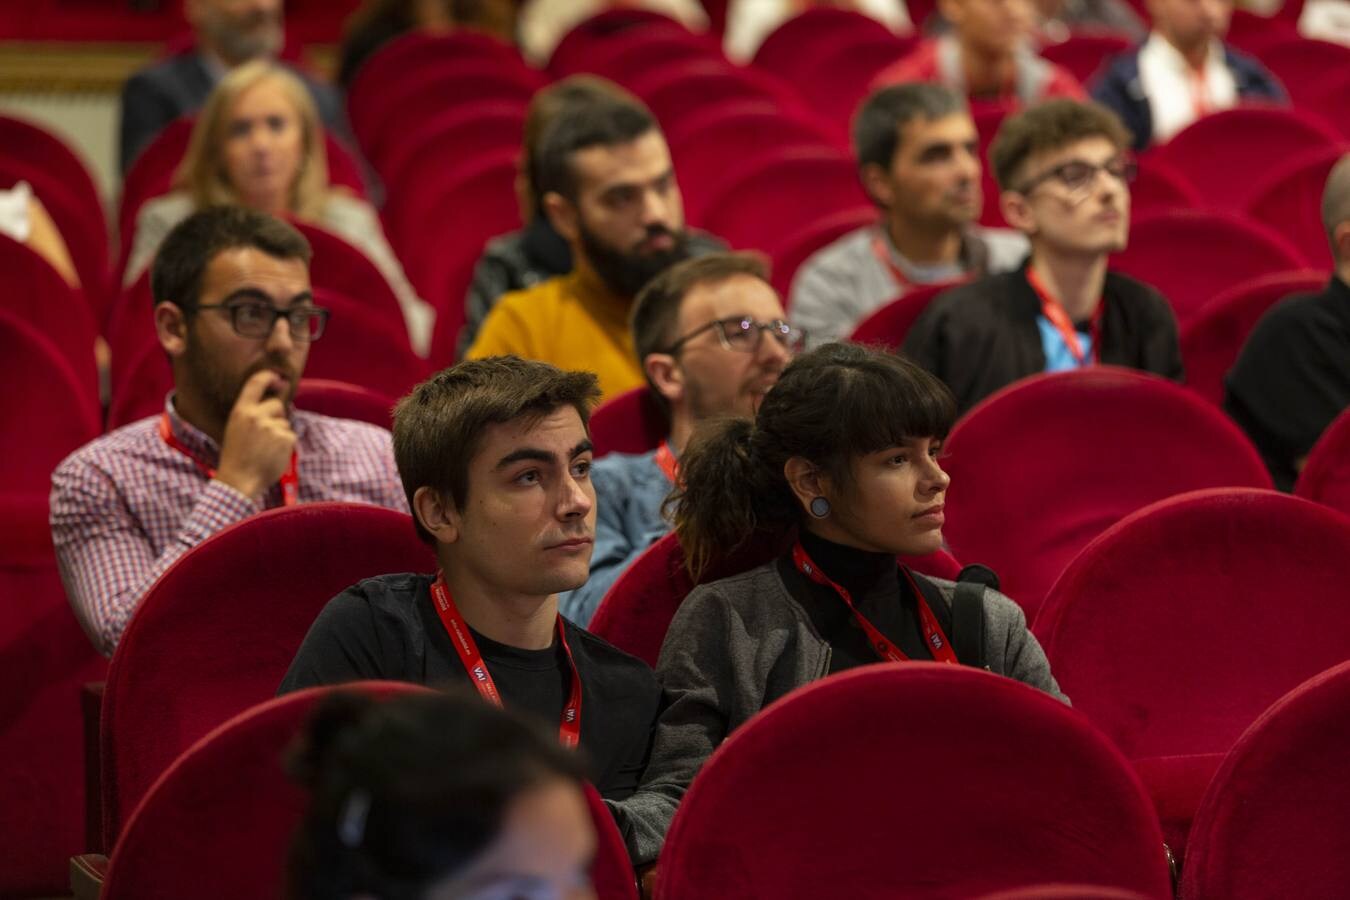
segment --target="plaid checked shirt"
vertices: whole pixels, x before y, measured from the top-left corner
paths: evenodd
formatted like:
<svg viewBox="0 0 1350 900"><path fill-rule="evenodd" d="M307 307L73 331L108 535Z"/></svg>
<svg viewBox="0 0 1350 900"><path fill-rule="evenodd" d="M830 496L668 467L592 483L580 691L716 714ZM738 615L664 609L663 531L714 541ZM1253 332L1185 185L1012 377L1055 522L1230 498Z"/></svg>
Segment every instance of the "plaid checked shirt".
<svg viewBox="0 0 1350 900"><path fill-rule="evenodd" d="M125 426L86 445L64 460L53 473L50 511L53 540L67 596L84 629L103 654L110 655L144 594L159 576L184 553L214 533L249 516L282 504L280 485L274 486L257 502L228 486L207 478L193 461L161 440L157 416ZM368 424L293 410L290 421L297 436L299 502L335 501L364 502L407 512L408 507L393 458L390 432ZM220 451L213 440L175 415L171 401L165 402L174 432L183 445L214 469Z"/></svg>

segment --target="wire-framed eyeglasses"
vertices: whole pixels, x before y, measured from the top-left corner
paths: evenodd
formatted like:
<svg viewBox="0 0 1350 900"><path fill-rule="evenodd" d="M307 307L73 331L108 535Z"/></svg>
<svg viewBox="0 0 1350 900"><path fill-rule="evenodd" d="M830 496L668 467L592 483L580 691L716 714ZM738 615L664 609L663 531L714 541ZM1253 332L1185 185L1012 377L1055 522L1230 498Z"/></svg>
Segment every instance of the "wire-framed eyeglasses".
<svg viewBox="0 0 1350 900"><path fill-rule="evenodd" d="M1100 164L1080 160L1070 160L1052 168L1028 180L1018 189L1018 193L1027 194L1036 187L1051 180L1057 181L1072 194L1086 191L1094 184L1099 173L1104 172L1123 184L1131 184L1137 175L1137 163L1130 157L1116 156Z"/></svg>
<svg viewBox="0 0 1350 900"><path fill-rule="evenodd" d="M265 339L271 334L278 320L286 319L292 340L303 342L317 341L324 332L330 313L328 309L311 305L295 306L285 310L258 300L238 300L221 304L198 305L196 310L225 309L229 314L232 327L239 336L256 339Z"/></svg>
<svg viewBox="0 0 1350 900"><path fill-rule="evenodd" d="M764 322L757 321L750 317L738 317L710 321L676 340L665 352L672 354L677 352L689 341L708 331L713 331L724 349L752 354L759 351L764 333L771 334L784 348L793 353L799 352L804 346L807 336L806 332L781 319Z"/></svg>

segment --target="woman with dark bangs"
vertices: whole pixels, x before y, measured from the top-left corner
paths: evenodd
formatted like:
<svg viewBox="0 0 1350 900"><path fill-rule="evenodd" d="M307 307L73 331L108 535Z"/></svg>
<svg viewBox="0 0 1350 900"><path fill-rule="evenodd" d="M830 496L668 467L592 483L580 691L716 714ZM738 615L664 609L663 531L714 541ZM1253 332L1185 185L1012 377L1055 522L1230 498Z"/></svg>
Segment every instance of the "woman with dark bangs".
<svg viewBox="0 0 1350 900"><path fill-rule="evenodd" d="M636 864L654 862L679 799L702 764L725 737L775 699L827 675L882 661L922 660L976 665L1028 684L1066 702L1018 605L994 589L975 588L975 647L958 660L953 644L953 601L971 589L908 570L895 557L927 555L942 546L943 500L950 480L939 464L941 446L955 419L955 403L946 386L921 368L897 356L847 344L829 344L795 358L763 401L755 418L712 421L696 432L680 463L681 488L671 498L675 528L695 578L712 562L755 536L791 543L788 552L759 568L697 587L682 604L667 633L656 670L669 704L658 725L653 753L638 793L619 804L619 818ZM958 634L956 647L972 646Z"/></svg>

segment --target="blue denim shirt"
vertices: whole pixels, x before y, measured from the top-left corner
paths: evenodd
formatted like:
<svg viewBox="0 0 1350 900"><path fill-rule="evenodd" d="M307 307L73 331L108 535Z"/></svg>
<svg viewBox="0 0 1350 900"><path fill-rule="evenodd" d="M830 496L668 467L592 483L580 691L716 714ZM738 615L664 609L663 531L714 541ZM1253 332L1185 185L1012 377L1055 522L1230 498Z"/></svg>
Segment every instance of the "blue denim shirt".
<svg viewBox="0 0 1350 900"><path fill-rule="evenodd" d="M670 530L671 525L661 517L661 506L672 485L655 462L655 450L640 455L610 454L595 461L591 473L598 504L594 550L592 555L589 580L581 587L559 595L559 611L578 626L586 627L607 591L634 559Z"/></svg>

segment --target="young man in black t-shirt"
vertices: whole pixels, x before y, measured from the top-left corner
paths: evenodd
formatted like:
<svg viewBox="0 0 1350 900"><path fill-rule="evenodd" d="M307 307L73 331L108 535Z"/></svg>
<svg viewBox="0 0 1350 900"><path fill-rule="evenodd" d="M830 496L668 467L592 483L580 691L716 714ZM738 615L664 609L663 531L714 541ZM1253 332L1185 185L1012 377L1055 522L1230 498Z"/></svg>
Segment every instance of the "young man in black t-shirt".
<svg viewBox="0 0 1350 900"><path fill-rule="evenodd" d="M661 694L650 668L557 615L557 592L578 588L588 577L597 503L589 476L592 454L587 428L589 410L599 393L595 376L507 356L461 363L429 379L399 403L394 416L394 451L418 534L435 548L441 571L436 574L395 574L365 580L332 599L311 628L282 684L281 692L360 679L390 679L434 685L468 681L488 700L538 716L557 728L561 743L584 750L595 784L606 799L619 800L633 792L645 764Z"/></svg>

